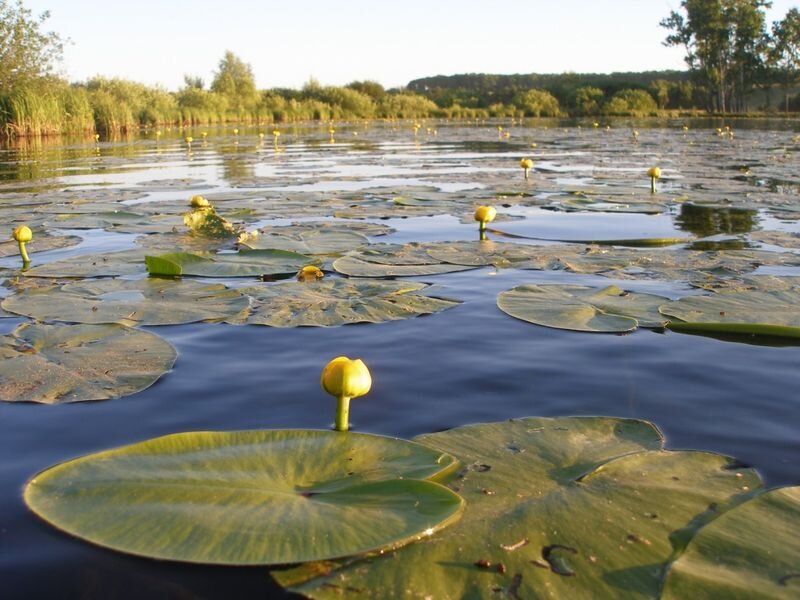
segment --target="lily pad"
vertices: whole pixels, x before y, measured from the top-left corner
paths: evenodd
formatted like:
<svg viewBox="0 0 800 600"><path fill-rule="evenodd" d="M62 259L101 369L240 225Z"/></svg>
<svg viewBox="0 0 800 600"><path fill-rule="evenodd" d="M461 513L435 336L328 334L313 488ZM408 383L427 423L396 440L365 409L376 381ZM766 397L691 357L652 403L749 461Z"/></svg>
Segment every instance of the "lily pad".
<svg viewBox="0 0 800 600"><path fill-rule="evenodd" d="M34 512L57 528L95 544L126 553L153 558L198 563L237 565L269 565L335 558L398 546L430 535L459 518L464 500L443 486L424 479L445 475L457 465L452 456L411 442L373 435L327 431L191 432L170 435L76 459L51 468L35 476L25 488L25 501Z"/></svg>
<svg viewBox="0 0 800 600"><path fill-rule="evenodd" d="M29 253L41 252L75 246L81 242L82 238L75 236L56 236L47 234L43 232L35 231L34 238L26 247ZM0 242L0 257L18 255L19 251L18 244L15 240L6 240Z"/></svg>
<svg viewBox="0 0 800 600"><path fill-rule="evenodd" d="M249 237L239 245L251 249L277 249L308 254L328 254L348 251L368 243L368 238L360 234L348 231L322 230L311 229L295 231L287 227L287 231L279 232L274 230L254 237Z"/></svg>
<svg viewBox="0 0 800 600"><path fill-rule="evenodd" d="M514 598L595 598L631 598L658 597L664 571L672 559L677 540L688 537L724 509L746 499L748 491L761 485L756 473L722 456L701 452L673 452L661 450L661 436L653 426L640 421L598 417L528 418L493 424L472 425L416 438L421 444L456 455L465 467L450 485L468 501L462 520L434 537L383 556L338 564L299 583L295 572L272 572L279 581L295 579L291 590L312 598L359 598L428 597L440 599L505 597Z"/></svg>
<svg viewBox="0 0 800 600"><path fill-rule="evenodd" d="M46 263L27 270L24 274L29 277L62 278L113 277L145 273L144 262L145 250L136 249L100 254L81 255L62 260Z"/></svg>
<svg viewBox="0 0 800 600"><path fill-rule="evenodd" d="M430 287L423 283L384 281L358 281L346 279L335 279L310 282L289 282L241 290L253 299L252 312L247 319L248 324L267 325L275 327L318 326L333 326L365 322L374 323L411 318L421 315L434 313L459 305L456 301L424 296L418 293Z"/></svg>
<svg viewBox="0 0 800 600"><path fill-rule="evenodd" d="M677 331L699 331L723 333L747 333L758 335L800 337L800 289L790 289L769 291L753 290L737 292L722 292L708 296L689 296L664 305L660 309L662 314L679 320L670 320L669 327Z"/></svg>
<svg viewBox="0 0 800 600"><path fill-rule="evenodd" d="M220 277L249 277L270 275L277 276L291 276L304 266L319 263L315 259L298 253L280 250L244 250L237 253L223 254L178 252L144 257L149 275L174 276Z"/></svg>
<svg viewBox="0 0 800 600"><path fill-rule="evenodd" d="M797 598L800 592L800 486L766 491L753 499L725 513L697 533L692 539L685 551L671 566L665 580L662 599L710 599L723 598L734 600Z"/></svg>
<svg viewBox="0 0 800 600"><path fill-rule="evenodd" d="M659 306L670 300L666 297L625 291L615 286L610 286L600 289L574 285L536 285L526 284L501 293L496 301L500 309L513 317L539 325L567 330L590 332L621 333L635 330L638 326L647 327L662 327L667 320L658 312Z"/></svg>
<svg viewBox="0 0 800 600"><path fill-rule="evenodd" d="M154 334L117 325L50 325L25 323L21 325L8 335L0 337L0 399L7 401L27 401L51 404L69 402L112 399L142 391L154 383L171 368L176 358L176 352L169 343Z"/></svg>
<svg viewBox="0 0 800 600"><path fill-rule="evenodd" d="M163 325L189 323L199 321L219 321L232 316L248 308L249 300L239 292L218 284L211 285L190 281L176 281L151 278L137 281L117 280L101 280L31 289L6 298L0 306L10 312L35 318L40 321L64 321L78 323L122 323L128 325Z"/></svg>

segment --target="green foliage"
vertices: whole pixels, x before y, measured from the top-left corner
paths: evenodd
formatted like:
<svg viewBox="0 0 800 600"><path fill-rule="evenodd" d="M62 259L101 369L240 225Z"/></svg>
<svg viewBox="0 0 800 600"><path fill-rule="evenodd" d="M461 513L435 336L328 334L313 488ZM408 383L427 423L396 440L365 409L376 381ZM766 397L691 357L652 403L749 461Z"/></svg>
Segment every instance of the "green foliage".
<svg viewBox="0 0 800 600"><path fill-rule="evenodd" d="M604 107L604 113L615 115L647 116L656 112L658 107L654 99L647 91L638 89L628 89L617 92Z"/></svg>
<svg viewBox="0 0 800 600"><path fill-rule="evenodd" d="M594 115L599 114L604 98L604 93L601 89L593 87L581 87L576 90L573 103L577 115Z"/></svg>
<svg viewBox="0 0 800 600"><path fill-rule="evenodd" d="M388 94L381 98L377 107L377 116L385 118L420 118L427 117L437 109L436 103L422 96L412 93L402 92L400 93Z"/></svg>
<svg viewBox="0 0 800 600"><path fill-rule="evenodd" d="M221 60L215 73L211 86L212 91L225 97L229 102L229 108L239 116L245 116L254 109L258 98L255 82L251 67L230 51L227 51Z"/></svg>
<svg viewBox="0 0 800 600"><path fill-rule="evenodd" d="M530 89L523 93L519 94L514 98L513 102L524 114L524 116L541 117L555 117L560 115L560 108L558 100L548 91L537 89Z"/></svg>
<svg viewBox="0 0 800 600"><path fill-rule="evenodd" d="M41 28L49 17L49 12L44 12L36 18L23 4L22 0L0 0L0 95L9 93L21 86L25 86L51 74L55 65L61 58L63 43L59 35L53 32L43 32Z"/></svg>
<svg viewBox="0 0 800 600"><path fill-rule="evenodd" d="M784 108L788 112L790 108L790 102L789 87L800 79L800 9L792 8L787 13L783 20L772 24L772 44L769 50L769 62L778 72L780 81L784 91Z"/></svg>

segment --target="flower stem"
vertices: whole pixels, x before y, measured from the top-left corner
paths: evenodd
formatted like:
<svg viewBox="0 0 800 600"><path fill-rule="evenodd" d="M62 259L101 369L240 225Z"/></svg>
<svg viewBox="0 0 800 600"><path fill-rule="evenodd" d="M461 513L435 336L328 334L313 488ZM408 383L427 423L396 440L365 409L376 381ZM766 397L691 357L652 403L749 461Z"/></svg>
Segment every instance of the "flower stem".
<svg viewBox="0 0 800 600"><path fill-rule="evenodd" d="M651 193L654 194L656 193L656 179L655 177L651 177Z"/></svg>
<svg viewBox="0 0 800 600"><path fill-rule="evenodd" d="M25 245L26 242L19 241L18 244L19 248L19 252L22 258L24 264L26 264L30 262L30 258L29 258Z"/></svg>
<svg viewBox="0 0 800 600"><path fill-rule="evenodd" d="M335 429L337 431L348 431L349 427L349 405L351 398L346 396L341 396L337 398Z"/></svg>
<svg viewBox="0 0 800 600"><path fill-rule="evenodd" d="M525 168L527 169L524 169L524 174L526 182L529 178L529 169Z"/></svg>

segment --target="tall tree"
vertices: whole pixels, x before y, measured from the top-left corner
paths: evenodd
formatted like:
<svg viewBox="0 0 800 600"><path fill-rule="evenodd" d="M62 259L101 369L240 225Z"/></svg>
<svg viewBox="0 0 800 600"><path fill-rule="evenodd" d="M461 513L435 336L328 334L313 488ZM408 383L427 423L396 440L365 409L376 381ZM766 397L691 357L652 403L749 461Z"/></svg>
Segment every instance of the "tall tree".
<svg viewBox="0 0 800 600"><path fill-rule="evenodd" d="M792 8L787 13L783 20L772 23L772 42L769 53L770 64L781 73L781 82L784 88L784 105L787 113L789 109L789 89L800 77L800 9Z"/></svg>
<svg viewBox="0 0 800 600"><path fill-rule="evenodd" d="M230 108L240 113L252 110L257 102L258 96L255 82L251 67L230 51L227 51L220 62L211 85L212 91L221 94L228 100Z"/></svg>
<svg viewBox="0 0 800 600"><path fill-rule="evenodd" d="M59 35L53 32L42 32L42 26L49 17L49 13L45 12L37 17L33 16L30 10L24 7L22 0L11 1L0 0L0 93L6 93L15 87L51 74L62 55L63 41Z"/></svg>
<svg viewBox="0 0 800 600"><path fill-rule="evenodd" d="M763 62L763 57L766 46L766 20L764 9L771 6L771 2L760 0L683 0L680 5L686 15L673 10L659 25L671 31L663 43L668 46L684 46L686 50L686 63L709 90L708 108L716 111L743 110L745 94L752 88Z"/></svg>

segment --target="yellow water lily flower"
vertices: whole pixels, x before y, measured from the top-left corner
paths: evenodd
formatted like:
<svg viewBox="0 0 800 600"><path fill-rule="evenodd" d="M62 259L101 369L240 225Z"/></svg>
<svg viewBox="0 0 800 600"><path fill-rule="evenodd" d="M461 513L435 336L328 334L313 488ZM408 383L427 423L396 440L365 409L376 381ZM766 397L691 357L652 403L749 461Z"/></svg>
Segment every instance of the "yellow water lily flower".
<svg viewBox="0 0 800 600"><path fill-rule="evenodd" d="M529 172L533 165L533 160L528 158L524 158L520 160L520 165L524 172L525 179L528 180L529 178Z"/></svg>
<svg viewBox="0 0 800 600"><path fill-rule="evenodd" d="M486 224L494 220L496 216L496 209L491 206L480 206L476 208L474 215L474 219L480 223L479 229L483 232L486 228Z"/></svg>
<svg viewBox="0 0 800 600"><path fill-rule="evenodd" d="M204 197L200 195L193 195L190 200L190 205L194 208L202 208L210 206L209 201Z"/></svg>
<svg viewBox="0 0 800 600"><path fill-rule="evenodd" d="M335 429L339 431L347 431L349 427L349 402L353 398L365 395L371 390L372 380L369 370L361 359L350 359L344 356L339 356L330 361L322 371L320 382L323 390L337 398L337 403Z"/></svg>
<svg viewBox="0 0 800 600"><path fill-rule="evenodd" d="M30 260L25 245L28 242L32 241L32 231L27 225L21 225L13 229L12 236L13 239L18 242L19 251L24 264L30 263Z"/></svg>
<svg viewBox="0 0 800 600"><path fill-rule="evenodd" d="M298 281L307 282L315 281L324 277L324 272L315 266L304 266L297 274Z"/></svg>
<svg viewBox="0 0 800 600"><path fill-rule="evenodd" d="M651 167L647 173L651 180L651 193L656 193L656 189L655 184L656 180L661 177L661 169L658 167Z"/></svg>

